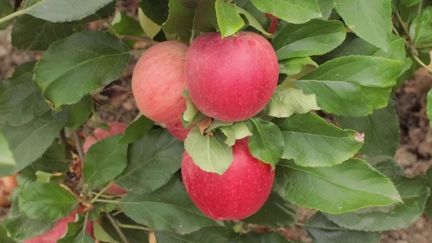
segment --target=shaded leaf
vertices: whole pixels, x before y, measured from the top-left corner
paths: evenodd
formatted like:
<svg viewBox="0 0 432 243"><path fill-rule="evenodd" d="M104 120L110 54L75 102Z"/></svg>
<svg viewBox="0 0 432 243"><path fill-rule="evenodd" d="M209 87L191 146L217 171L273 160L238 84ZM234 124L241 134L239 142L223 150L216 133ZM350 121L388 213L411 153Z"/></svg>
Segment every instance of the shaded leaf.
<svg viewBox="0 0 432 243"><path fill-rule="evenodd" d="M118 35L142 36L144 33L143 29L141 28L140 24L137 20L132 17L131 17L124 12L116 12L113 19L111 23L112 27L112 30Z"/></svg>
<svg viewBox="0 0 432 243"><path fill-rule="evenodd" d="M136 194L130 193L122 199L120 205L124 213L136 222L146 225L154 229L165 231L170 231L182 234L190 233L205 227L217 225L216 223L205 216L196 208L185 191L184 187L178 179L173 179L171 182L158 190L150 194Z"/></svg>
<svg viewBox="0 0 432 243"><path fill-rule="evenodd" d="M119 141L122 143L131 143L136 141L143 137L153 126L153 122L149 119L141 115L140 116L130 123L125 131L123 136L121 140Z"/></svg>
<svg viewBox="0 0 432 243"><path fill-rule="evenodd" d="M186 7L178 0L169 0L169 9L167 21L163 23L162 28L166 34L177 36L181 38L182 40L189 41L191 33L192 25L193 25L194 11Z"/></svg>
<svg viewBox="0 0 432 243"><path fill-rule="evenodd" d="M151 20L157 24L162 25L160 24L164 23L168 16L168 0L140 0L139 4L141 8L145 15L151 19Z"/></svg>
<svg viewBox="0 0 432 243"><path fill-rule="evenodd" d="M344 242L347 238L352 243L378 243L380 238L380 234L372 232L363 232L350 230L340 227L329 220L324 215L320 213L316 213L310 218L305 222L305 227L309 234L316 243L327 243Z"/></svg>
<svg viewBox="0 0 432 243"><path fill-rule="evenodd" d="M128 156L128 165L117 181L121 186L136 193L149 192L157 189L166 184L171 178L175 172L179 170L183 151L182 143L170 135L167 131L159 130L155 130L147 133L139 140L130 145Z"/></svg>

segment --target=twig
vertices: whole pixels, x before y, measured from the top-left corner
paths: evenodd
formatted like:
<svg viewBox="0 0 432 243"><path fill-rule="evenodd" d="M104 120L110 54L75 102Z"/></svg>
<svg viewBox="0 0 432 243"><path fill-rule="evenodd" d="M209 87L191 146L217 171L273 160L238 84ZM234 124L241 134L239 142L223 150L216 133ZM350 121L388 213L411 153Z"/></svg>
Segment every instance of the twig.
<svg viewBox="0 0 432 243"><path fill-rule="evenodd" d="M83 167L84 159L84 154L80 140L78 135L76 131L73 131L72 133L75 141L76 149L78 153L78 155L81 161L81 167Z"/></svg>
<svg viewBox="0 0 432 243"><path fill-rule="evenodd" d="M117 222L118 226L122 228L129 229L133 229L146 231L149 232L147 231L152 231L152 229L142 226L137 225L123 224L119 222Z"/></svg>
<svg viewBox="0 0 432 243"><path fill-rule="evenodd" d="M2 18L0 18L0 24L1 24L10 20L21 15L25 14L27 11L27 9L23 9L12 13L12 14L7 15Z"/></svg>
<svg viewBox="0 0 432 243"><path fill-rule="evenodd" d="M121 229L117 223L114 218L110 217L112 216L108 214L106 214L107 217L113 226L120 237L124 243L129 243L128 239L127 238L124 234Z"/></svg>
<svg viewBox="0 0 432 243"><path fill-rule="evenodd" d="M412 58L419 64L424 68L427 69L431 74L432 72L432 68L427 65L421 61L418 57L419 56L413 55L412 54Z"/></svg>
<svg viewBox="0 0 432 243"><path fill-rule="evenodd" d="M116 200L99 199L96 199L92 201L94 202L109 203L116 204L120 204L120 202Z"/></svg>
<svg viewBox="0 0 432 243"><path fill-rule="evenodd" d="M95 195L95 197L89 202L92 204L97 200L98 200L99 197L115 183L111 182L106 186L99 192Z"/></svg>

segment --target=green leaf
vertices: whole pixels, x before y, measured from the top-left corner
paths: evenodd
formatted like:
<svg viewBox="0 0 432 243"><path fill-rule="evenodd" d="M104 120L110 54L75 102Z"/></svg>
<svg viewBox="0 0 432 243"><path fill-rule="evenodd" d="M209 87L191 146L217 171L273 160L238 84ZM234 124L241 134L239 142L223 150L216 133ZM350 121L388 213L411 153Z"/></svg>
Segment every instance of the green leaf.
<svg viewBox="0 0 432 243"><path fill-rule="evenodd" d="M349 116L363 116L371 114L374 109L382 108L386 106L391 91L390 87L395 85L403 63L395 60L380 57L358 56L347 56L333 59L323 64L314 71L301 78L300 80L293 81L295 85L303 89L308 94L313 93L316 95L318 104L324 111L338 115Z"/></svg>
<svg viewBox="0 0 432 243"><path fill-rule="evenodd" d="M114 240L101 226L100 224L96 222L96 223L93 224L94 229L94 233L95 239L100 241L103 242L118 243L118 241Z"/></svg>
<svg viewBox="0 0 432 243"><path fill-rule="evenodd" d="M278 163L281 158L282 154L284 150L284 139L280 130L274 123L257 118L251 118L250 121L250 127L253 135L249 138L248 143L249 149L252 156L263 162L274 166Z"/></svg>
<svg viewBox="0 0 432 243"><path fill-rule="evenodd" d="M233 152L231 147L226 144L217 136L206 135L202 135L197 127L196 127L190 131L185 141L185 149L187 153L191 156L196 165L206 172L213 172L219 174L223 174L228 168L231 164L233 160Z"/></svg>
<svg viewBox="0 0 432 243"><path fill-rule="evenodd" d="M321 17L321 13L318 4L316 0L305 0L301 1L295 0L270 0L266 1L256 0L251 0L255 7L265 13L270 13L275 16L290 23L303 23L307 22L311 19Z"/></svg>
<svg viewBox="0 0 432 243"><path fill-rule="evenodd" d="M149 237L147 231L132 229L122 228L122 231L127 238L129 242L130 243L147 243ZM100 221L101 225L105 231L106 232L115 240L119 242L123 242L123 241L119 236L112 224L112 222L105 216L101 216ZM116 221L123 224L136 225L136 222L135 222L123 214L117 214L119 215L112 216Z"/></svg>
<svg viewBox="0 0 432 243"><path fill-rule="evenodd" d="M334 5L333 0L317 0L317 2L321 11L322 19L326 19L325 20L329 18L332 12Z"/></svg>
<svg viewBox="0 0 432 243"><path fill-rule="evenodd" d="M11 5L11 1L7 0L0 0L0 17L3 17L8 15L12 13L13 13L13 6ZM7 22L0 24L0 30L4 29L10 23L8 20Z"/></svg>
<svg viewBox="0 0 432 243"><path fill-rule="evenodd" d="M314 94L305 95L302 90L289 87L285 85L279 85L276 90L272 97L272 98L267 107L269 116L281 118L282 117L289 117L295 113L299 114L303 114L313 110L320 110L317 104L316 98Z"/></svg>
<svg viewBox="0 0 432 243"><path fill-rule="evenodd" d="M91 146L89 150L86 154L84 165L83 173L86 183L92 188L97 188L115 179L125 168L127 164L127 144L120 143L121 136L112 136L114 137L107 138Z"/></svg>
<svg viewBox="0 0 432 243"><path fill-rule="evenodd" d="M16 166L16 162L13 154L10 148L9 149L9 144L5 137L4 136L0 130L0 169L1 167L3 171L6 166L6 168L8 167L10 168L5 170L10 171L12 171L10 167L14 168L12 167Z"/></svg>
<svg viewBox="0 0 432 243"><path fill-rule="evenodd" d="M230 242L239 243L261 243L265 242L265 243L269 242L274 243L289 243L289 242L286 238L281 235L277 233L273 232L262 234L263 233L250 232L250 233L239 236L230 241Z"/></svg>
<svg viewBox="0 0 432 243"><path fill-rule="evenodd" d="M294 223L296 218L296 212L293 206L286 202L276 193L272 192L264 205L258 212L242 221L247 223L270 226L275 227L286 227Z"/></svg>
<svg viewBox="0 0 432 243"><path fill-rule="evenodd" d="M34 219L30 218L21 211L20 210L18 204L18 200L15 200L13 203L11 208L8 214L3 223L4 228L7 230L9 236L15 240L19 242L24 240L41 234L47 231L53 226L54 222L53 220L49 220L45 218L38 219Z"/></svg>
<svg viewBox="0 0 432 243"><path fill-rule="evenodd" d="M11 37L12 37L12 45L18 49L25 50L46 50L51 43L64 38L68 36L81 29L78 23L54 23L50 22L28 15L24 15L16 20L13 26Z"/></svg>
<svg viewBox="0 0 432 243"><path fill-rule="evenodd" d="M182 234L190 233L205 227L217 225L216 223L202 214L194 205L187 194L181 182L177 179L174 179L169 183L155 192L148 194L136 194L130 193L122 199L120 205L124 213L129 217L138 223L146 225L154 229L165 231L170 231Z"/></svg>
<svg viewBox="0 0 432 243"><path fill-rule="evenodd" d="M51 45L45 53L43 57L37 64L35 68L35 79L37 83L43 91L43 95L52 102L56 108L63 105L77 103L83 96L100 88L119 77L127 64L129 59L128 47L122 42L111 35L103 32L86 31L77 33L65 39L56 42Z"/></svg>
<svg viewBox="0 0 432 243"><path fill-rule="evenodd" d="M6 231L4 227L1 224L0 227L0 242L5 243L15 243L15 241L8 236Z"/></svg>
<svg viewBox="0 0 432 243"><path fill-rule="evenodd" d="M309 167L321 167L337 165L347 160L355 155L359 151L362 146L362 142L358 139L355 131L351 130L344 130L337 127L332 124L328 123L322 118L309 112L308 114L296 115L286 119L279 119L275 122L281 129L285 142L284 150L282 158L287 159L293 159L296 164Z"/></svg>
<svg viewBox="0 0 432 243"><path fill-rule="evenodd" d="M138 17L139 23L141 27L147 36L152 39L160 32L161 28L161 26L155 23L149 18L145 15L141 8L139 9L138 10Z"/></svg>
<svg viewBox="0 0 432 243"><path fill-rule="evenodd" d="M192 24L193 26L194 11L186 7L178 0L169 0L169 10L168 17L166 21L162 26L163 31L168 35L172 35L181 39L185 41L189 41L191 34Z"/></svg>
<svg viewBox="0 0 432 243"><path fill-rule="evenodd" d="M199 111L195 106L192 101L188 93L186 91L184 94L184 97L186 101L186 109L183 113L182 118L183 126L185 127L189 127L203 119L205 116L201 113Z"/></svg>
<svg viewBox="0 0 432 243"><path fill-rule="evenodd" d="M279 61L279 72L288 75L288 79L291 80L295 80L303 76L308 73L309 73L318 67L318 64L309 57L302 57L298 58L295 58Z"/></svg>
<svg viewBox="0 0 432 243"><path fill-rule="evenodd" d="M30 62L21 65L16 68L14 74L7 80L0 83L0 128L6 123L15 126L22 125L50 110L49 106L43 99L37 86L32 79L33 74L32 71L34 66L34 62Z"/></svg>
<svg viewBox="0 0 432 243"><path fill-rule="evenodd" d="M335 215L326 215L329 219L340 226L350 229L365 231L384 231L405 228L414 223L423 213L426 202L430 194L430 190L425 180L420 178L399 178L395 180L395 184L401 195L403 203L388 207L367 208L352 213Z"/></svg>
<svg viewBox="0 0 432 243"><path fill-rule="evenodd" d="M340 227L332 222L321 213L315 213L312 217L307 220L305 224L305 228L313 240L318 243L326 243L345 242L348 238L350 243L378 243L380 239L380 234L372 232L363 232L350 230Z"/></svg>
<svg viewBox="0 0 432 243"><path fill-rule="evenodd" d="M149 18L155 23L160 25L165 22L168 16L168 0L140 0L139 4L141 8L145 15Z"/></svg>
<svg viewBox="0 0 432 243"><path fill-rule="evenodd" d="M193 28L195 31L208 32L212 31L216 31L217 27L218 27L215 6L215 0L200 0L197 4L195 11L193 23Z"/></svg>
<svg viewBox="0 0 432 243"><path fill-rule="evenodd" d="M68 167L72 160L71 154L65 144L54 141L52 145L48 148L42 156L30 165L26 167L26 170L30 170L34 175L37 171L41 171L49 173L59 173L57 172L65 173L68 171Z"/></svg>
<svg viewBox="0 0 432 243"><path fill-rule="evenodd" d="M168 132L161 130L153 130L146 134L139 140L130 145L128 156L128 165L118 180L118 183L123 187L136 193L149 192L157 189L166 184L170 179L179 169L183 151L183 147L181 142L169 135Z"/></svg>
<svg viewBox="0 0 432 243"><path fill-rule="evenodd" d="M364 133L365 137L365 142L360 152L361 153L371 156L382 155L387 155L393 157L399 145L400 132L399 129L399 121L394 104L391 101L387 107L379 110L375 110L372 114L366 117L337 117L336 120L342 127L352 129Z"/></svg>
<svg viewBox="0 0 432 243"><path fill-rule="evenodd" d="M21 211L31 218L40 219L46 219L54 221L66 216L77 206L77 200L71 193L57 184L51 183L31 183L23 189L19 195L19 207Z"/></svg>
<svg viewBox="0 0 432 243"><path fill-rule="evenodd" d="M15 167L7 169L0 170L0 177L22 169L40 157L52 143L62 129L66 122L62 114L53 115L50 111L43 115L32 120L24 124L17 126L6 125L1 130L4 136L9 143L9 147L13 154L16 162Z"/></svg>
<svg viewBox="0 0 432 243"><path fill-rule="evenodd" d="M174 243L172 242L181 243L229 243L229 239L234 235L234 232L225 227L221 227L217 226L218 227L207 227L189 234L183 235L179 235L171 232L165 231L160 231L156 232L156 238L158 243Z"/></svg>
<svg viewBox="0 0 432 243"><path fill-rule="evenodd" d="M144 32L140 25L140 23L135 19L131 17L124 12L116 12L116 13L111 23L112 27L112 30L118 35L143 36Z"/></svg>
<svg viewBox="0 0 432 243"><path fill-rule="evenodd" d="M432 128L432 88L427 94L427 110L426 108L428 119L429 119L429 123Z"/></svg>
<svg viewBox="0 0 432 243"><path fill-rule="evenodd" d="M424 46L428 46L432 45L432 7L427 7L421 11L419 15L415 18L410 26L410 35L413 39L414 43L420 47L423 45Z"/></svg>
<svg viewBox="0 0 432 243"><path fill-rule="evenodd" d="M64 110L67 114L68 119L67 120L66 126L70 128L75 129L79 128L83 123L87 121L93 111L93 103L92 99L88 96L83 97L78 103L64 107Z"/></svg>
<svg viewBox="0 0 432 243"><path fill-rule="evenodd" d="M153 122L149 119L141 115L129 124L121 140L119 141L122 143L131 143L136 141L143 137L153 126Z"/></svg>
<svg viewBox="0 0 432 243"><path fill-rule="evenodd" d="M245 17L249 25L251 26L260 32L264 35L268 37L272 35L266 31L262 26L258 20L250 13L248 11L237 6L235 6L235 7L239 13Z"/></svg>
<svg viewBox="0 0 432 243"><path fill-rule="evenodd" d="M230 147L234 145L237 139L238 140L252 135L252 133L245 122L238 122L228 126L219 127L222 132L226 137L226 138L224 142Z"/></svg>
<svg viewBox="0 0 432 243"><path fill-rule="evenodd" d="M226 37L234 34L238 32L245 24L242 18L239 14L238 10L234 4L226 2L223 0L216 0L215 7L218 26L221 33L222 37Z"/></svg>
<svg viewBox="0 0 432 243"><path fill-rule="evenodd" d="M334 7L349 28L361 38L386 51L389 49L390 37L392 29L391 15L392 11L390 0L334 0Z"/></svg>
<svg viewBox="0 0 432 243"><path fill-rule="evenodd" d="M84 224L84 219L85 218L81 217L80 218L77 222L69 223L66 235L61 239L57 242L60 243L94 243L94 240L82 229L85 229Z"/></svg>
<svg viewBox="0 0 432 243"><path fill-rule="evenodd" d="M317 20L312 20L304 24L288 24L280 30L272 42L277 54L279 60L297 57L304 57L324 54L334 49L342 43L346 36L345 28L342 22L335 20L328 21L315 19Z"/></svg>
<svg viewBox="0 0 432 243"><path fill-rule="evenodd" d="M341 164L331 167L301 167L291 162L280 163L281 165L276 171L275 191L283 198L293 203L304 207L316 209L333 214L342 213L373 206L385 206L400 202L402 202L399 194L392 182L386 177L364 161L356 159L351 159Z"/></svg>
<svg viewBox="0 0 432 243"><path fill-rule="evenodd" d="M86 0L76 0L72 1L66 0L41 0L36 3L24 9L23 8L23 12L33 16L37 18L46 20L52 22L69 22L75 20L79 20L83 18L93 14L98 10L109 4L113 0L94 0L90 1Z"/></svg>

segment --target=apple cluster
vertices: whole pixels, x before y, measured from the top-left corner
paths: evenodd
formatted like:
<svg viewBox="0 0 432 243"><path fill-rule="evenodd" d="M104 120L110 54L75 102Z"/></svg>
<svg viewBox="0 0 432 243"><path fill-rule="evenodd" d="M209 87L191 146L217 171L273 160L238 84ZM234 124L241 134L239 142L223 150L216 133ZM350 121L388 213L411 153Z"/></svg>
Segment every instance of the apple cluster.
<svg viewBox="0 0 432 243"><path fill-rule="evenodd" d="M141 56L134 70L132 81L132 90L137 105L142 114L167 128L171 134L183 141L192 127L183 127L182 115L186 108L185 90L199 111L211 119L226 122L237 122L246 120L258 114L269 102L276 88L278 80L278 64L276 54L270 43L263 37L252 32L241 32L236 35L224 38L218 33L205 33L195 39L189 46L177 41L165 41L152 46ZM275 175L274 168L253 157L249 151L247 138L236 141L233 147L233 160L230 166L222 175L202 170L185 151L184 153L181 168L183 182L190 197L197 207L207 216L216 220L238 220L246 218L259 210L267 199L271 191Z"/></svg>

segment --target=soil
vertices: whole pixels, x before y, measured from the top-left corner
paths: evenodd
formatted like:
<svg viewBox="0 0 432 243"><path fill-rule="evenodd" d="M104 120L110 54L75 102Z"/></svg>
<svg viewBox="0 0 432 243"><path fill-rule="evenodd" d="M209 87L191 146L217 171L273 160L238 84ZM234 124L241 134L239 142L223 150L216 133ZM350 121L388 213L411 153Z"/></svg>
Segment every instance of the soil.
<svg viewBox="0 0 432 243"><path fill-rule="evenodd" d="M432 76L422 69L417 72L414 76L400 87L396 93L396 101L398 113L400 118L401 138L401 144L395 156L396 159L404 169L407 176L424 175L427 170L432 166L432 130L426 115L426 93L432 86ZM130 92L130 76L133 65L133 61L122 79L117 80L104 89L100 94L93 96L99 115L90 119L88 126L93 127L95 123L102 121L119 121L130 122L138 113ZM424 216L407 229L387 232L383 233L381 240L382 243L428 243L432 242L432 221ZM12 48L10 44L10 28L0 32L0 80L2 80L10 75L15 67L20 64L40 57L39 53L20 52ZM301 227L293 226L292 228L284 229L283 232L288 239L303 242L312 242L305 231ZM300 222L304 222L313 212L313 210L303 209L298 211ZM4 214L4 210L0 210L0 217Z"/></svg>

